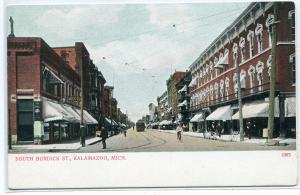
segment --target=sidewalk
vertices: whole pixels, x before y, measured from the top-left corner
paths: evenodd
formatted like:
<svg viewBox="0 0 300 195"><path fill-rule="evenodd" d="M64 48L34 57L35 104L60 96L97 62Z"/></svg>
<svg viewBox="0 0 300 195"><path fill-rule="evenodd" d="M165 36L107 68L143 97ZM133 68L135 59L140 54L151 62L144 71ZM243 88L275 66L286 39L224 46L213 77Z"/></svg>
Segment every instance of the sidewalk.
<svg viewBox="0 0 300 195"><path fill-rule="evenodd" d="M44 150L76 150L81 148L82 147L79 140L78 141L74 141L70 143L63 143L49 144L37 145L33 144L17 145L12 145L12 149L23 150ZM100 141L101 141L101 138L97 137L93 137L91 138L87 138L85 142L86 145L91 145Z"/></svg>
<svg viewBox="0 0 300 195"><path fill-rule="evenodd" d="M205 133L205 136L203 133L195 132L183 132L183 135L208 139L215 140L226 141L237 142L241 142L240 140L240 136L239 134L235 135L221 135L221 137L215 135L211 135L211 133ZM259 144L263 145L267 144L267 143L266 139L260 138L254 138L250 139L246 137L245 136L243 143L248 143ZM296 143L296 139L291 138L285 139L276 138L272 139L275 141L279 141L279 144L287 144L287 145ZM174 130L159 130L157 131L169 133L176 134L176 131Z"/></svg>

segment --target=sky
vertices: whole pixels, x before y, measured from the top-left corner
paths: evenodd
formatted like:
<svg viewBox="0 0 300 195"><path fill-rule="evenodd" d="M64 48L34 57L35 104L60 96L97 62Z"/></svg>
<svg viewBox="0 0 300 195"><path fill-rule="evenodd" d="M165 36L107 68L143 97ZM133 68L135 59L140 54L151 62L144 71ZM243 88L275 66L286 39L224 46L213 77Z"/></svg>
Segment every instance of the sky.
<svg viewBox="0 0 300 195"><path fill-rule="evenodd" d="M174 71L185 71L220 33L236 19L250 3L232 2L230 3L192 3L170 4L106 4L72 5L27 5L9 6L7 10L7 33L9 29L8 17L12 16L14 20L14 34L18 37L42 37L51 47L72 46L77 42L84 42L93 60L106 79L108 85L114 85L114 96L118 101L118 105L124 113L128 113L130 119L135 122L144 115L148 114L148 103L158 104L156 99L166 90L166 81Z"/></svg>

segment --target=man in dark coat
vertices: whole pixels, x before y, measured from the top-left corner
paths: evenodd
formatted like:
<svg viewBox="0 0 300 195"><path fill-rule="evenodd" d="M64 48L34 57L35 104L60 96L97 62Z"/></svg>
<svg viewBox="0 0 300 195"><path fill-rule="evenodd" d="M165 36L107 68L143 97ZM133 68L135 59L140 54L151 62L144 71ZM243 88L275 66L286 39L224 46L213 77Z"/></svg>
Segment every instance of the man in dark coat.
<svg viewBox="0 0 300 195"><path fill-rule="evenodd" d="M102 127L101 130L101 135L103 147L103 149L106 149L106 140L108 137L108 132L106 128Z"/></svg>

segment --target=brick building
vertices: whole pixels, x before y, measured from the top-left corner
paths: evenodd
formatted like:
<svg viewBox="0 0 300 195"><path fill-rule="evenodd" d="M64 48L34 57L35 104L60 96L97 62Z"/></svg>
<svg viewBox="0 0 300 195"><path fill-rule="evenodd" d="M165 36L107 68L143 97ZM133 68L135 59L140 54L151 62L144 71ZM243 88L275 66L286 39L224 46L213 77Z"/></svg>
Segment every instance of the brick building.
<svg viewBox="0 0 300 195"><path fill-rule="evenodd" d="M157 97L158 109L158 119L159 121L166 120L167 118L168 102L168 98L167 91L165 91L161 96Z"/></svg>
<svg viewBox="0 0 300 195"><path fill-rule="evenodd" d="M176 85L182 77L186 74L185 72L175 71L166 82L167 86L168 102L169 107L168 111L168 115L169 119L174 119L178 117L178 95L176 87Z"/></svg>
<svg viewBox="0 0 300 195"><path fill-rule="evenodd" d="M11 140L13 144L25 142L32 142L39 144L49 142L51 143L78 137L80 117L79 103L77 99L72 97L79 97L81 92L80 85L80 78L76 71L61 57L41 38L32 38L8 37L7 41L8 51L7 55L8 79L8 97L9 119L9 127L11 136ZM92 125L96 125L97 121L84 109L84 122L87 126Z"/></svg>
<svg viewBox="0 0 300 195"><path fill-rule="evenodd" d="M186 72L186 74L180 79L176 85L176 87L178 95L178 102L179 116L178 120L183 123L187 125L190 118L190 100L189 91L189 87L188 87L191 81L192 77L190 72Z"/></svg>
<svg viewBox="0 0 300 195"><path fill-rule="evenodd" d="M93 62L93 60L88 56L90 56L88 51L84 44L80 42L75 42L75 46L63 47L57 47L53 48L56 53L61 56L65 63L69 65L79 76L81 66L83 70L83 75L84 97L84 108L88 110L99 123L101 126L103 122L103 115L101 111L101 100L103 96L104 90L104 85L106 81L101 72Z"/></svg>
<svg viewBox="0 0 300 195"><path fill-rule="evenodd" d="M273 34L271 30L270 25L274 19L274 2L256 2L250 4L246 10L212 42L208 48L203 51L190 67L192 78L190 91L191 99L191 107L194 117L202 124L201 129L213 130L214 123L219 122L223 123L224 133L230 133L239 129L238 125L237 86L237 74L240 74L242 91L243 111L244 124L249 124L252 130L252 135L262 137L262 129L267 127L268 113L268 102L270 83L271 52L272 44L271 39ZM275 108L275 125L274 136L295 136L295 87L296 83L295 72L295 8L293 3L289 2L279 2L277 33L276 55ZM240 66L240 72L237 73L236 66Z"/></svg>

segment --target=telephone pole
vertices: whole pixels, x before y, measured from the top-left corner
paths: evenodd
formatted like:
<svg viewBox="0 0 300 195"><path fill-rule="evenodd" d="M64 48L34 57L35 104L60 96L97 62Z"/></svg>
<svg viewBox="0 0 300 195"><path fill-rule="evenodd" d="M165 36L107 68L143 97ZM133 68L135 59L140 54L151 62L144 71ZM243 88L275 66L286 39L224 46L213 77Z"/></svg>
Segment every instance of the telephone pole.
<svg viewBox="0 0 300 195"><path fill-rule="evenodd" d="M270 25L272 36L272 46L271 53L272 59L271 57L272 62L271 63L270 80L270 84L269 101L269 107L268 126L268 141L272 140L273 136L274 122L274 115L275 95L275 84L276 80L275 76L276 70L276 49L277 37L277 33L276 24L279 22L277 21L278 15L278 3L276 2L274 2L274 20Z"/></svg>

